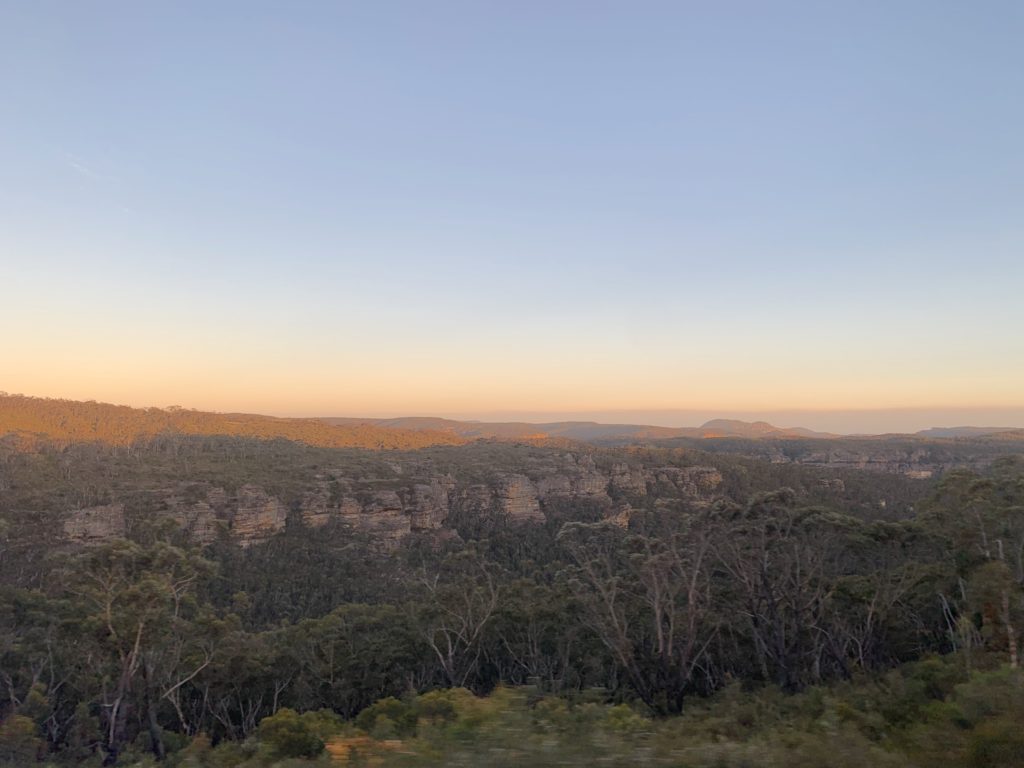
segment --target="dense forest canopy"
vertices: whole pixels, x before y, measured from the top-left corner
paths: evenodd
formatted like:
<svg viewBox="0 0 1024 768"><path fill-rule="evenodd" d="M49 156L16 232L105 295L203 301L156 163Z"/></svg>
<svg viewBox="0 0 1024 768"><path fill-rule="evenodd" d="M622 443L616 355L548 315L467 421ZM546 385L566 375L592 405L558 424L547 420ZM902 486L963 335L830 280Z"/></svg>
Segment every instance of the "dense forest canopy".
<svg viewBox="0 0 1024 768"><path fill-rule="evenodd" d="M125 445L37 443L0 446L0 687L0 749L9 761L132 765L149 758L184 765L267 765L287 759L332 760L373 752L380 761L441 759L440 755L513 748L515 722L544 722L558 748L546 759L519 745L535 764L571 759L574 727L625 759L641 743L693 758L650 764L701 765L701 755L719 754L723 765L748 765L743 755L787 753L776 731L825 707L809 693L820 689L851 724L843 736L874 765L921 758L927 750L862 724L895 688L905 688L904 734L927 724L918 710L990 687L1016 695L1012 677L978 677L1001 667L1015 671L1024 617L1024 460L1010 455L979 473L962 469L930 481L869 472L835 471L686 449L594 448L587 467L701 466L722 476L712 496L662 496L656 483L625 518L609 516L609 507L571 497L547 497L538 520L454 510L444 529L387 541L335 519L315 529L296 519L271 538L243 546L224 529L211 541L197 544L154 505L151 490L192 478L238 488L256 479L292 508L325 469L400 481L408 467L424 465L453 478L484 481L496 465L533 477L561 454L557 448L496 443L385 453L323 448L280 440L166 434ZM82 547L60 537L60 521L67 509L122 499L135 521L124 536ZM751 718L751 731L724 737L733 753L713 746L719 717ZM961 751L987 748L971 728L997 728L983 712L965 720ZM695 728L687 742L668 725L681 719ZM758 714L736 714L737 700L747 697ZM472 733L496 717L487 737ZM808 755L820 746L807 734Z"/></svg>

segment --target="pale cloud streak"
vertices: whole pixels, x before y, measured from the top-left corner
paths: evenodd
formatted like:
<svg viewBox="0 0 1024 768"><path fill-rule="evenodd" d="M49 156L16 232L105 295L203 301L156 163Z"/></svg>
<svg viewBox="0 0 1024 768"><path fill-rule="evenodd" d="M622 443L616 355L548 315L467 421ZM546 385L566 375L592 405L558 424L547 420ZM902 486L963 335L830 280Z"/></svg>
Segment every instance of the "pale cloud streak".
<svg viewBox="0 0 1024 768"><path fill-rule="evenodd" d="M75 171L79 174L94 181L104 180L104 176L87 165L73 155L67 153L67 164Z"/></svg>

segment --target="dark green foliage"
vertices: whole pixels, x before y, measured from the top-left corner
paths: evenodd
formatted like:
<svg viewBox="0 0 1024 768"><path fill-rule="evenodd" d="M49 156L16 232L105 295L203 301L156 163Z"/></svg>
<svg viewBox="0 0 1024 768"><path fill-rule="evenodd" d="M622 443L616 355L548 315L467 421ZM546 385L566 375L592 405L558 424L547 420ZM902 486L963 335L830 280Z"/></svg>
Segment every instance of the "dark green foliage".
<svg viewBox="0 0 1024 768"><path fill-rule="evenodd" d="M376 702L362 711L355 721L355 725L375 738L382 739L410 736L415 730L417 712L413 707L393 697L387 697Z"/></svg>
<svg viewBox="0 0 1024 768"><path fill-rule="evenodd" d="M21 765L26 765L34 762L43 749L43 741L39 736L36 723L29 717L17 713L8 717L0 723L0 764Z"/></svg>
<svg viewBox="0 0 1024 768"><path fill-rule="evenodd" d="M325 743L316 732L315 726L308 715L301 715L288 708L282 708L272 715L265 717L260 723L257 735L260 742L266 749L269 756L275 759L296 758L310 758L319 755L324 749Z"/></svg>

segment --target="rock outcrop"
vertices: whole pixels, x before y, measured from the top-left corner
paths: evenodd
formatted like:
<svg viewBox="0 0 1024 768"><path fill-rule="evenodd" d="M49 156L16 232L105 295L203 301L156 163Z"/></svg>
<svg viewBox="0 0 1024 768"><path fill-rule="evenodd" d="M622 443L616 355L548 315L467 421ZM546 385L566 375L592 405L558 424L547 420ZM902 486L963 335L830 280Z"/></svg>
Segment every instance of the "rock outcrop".
<svg viewBox="0 0 1024 768"><path fill-rule="evenodd" d="M536 487L526 476L518 474L513 474L503 477L497 492L499 509L511 519L516 521L529 520L543 520L544 516L541 510Z"/></svg>
<svg viewBox="0 0 1024 768"><path fill-rule="evenodd" d="M621 493L642 496L647 494L647 480L642 469L630 466L621 462L612 465L610 476L610 484L613 489Z"/></svg>
<svg viewBox="0 0 1024 768"><path fill-rule="evenodd" d="M387 463L374 473L346 477L343 469L321 469L307 487L285 501L257 484L246 484L233 491L202 482L184 483L169 489L153 489L149 500L126 516L125 505L118 503L69 511L64 527L66 538L76 542L100 541L124 535L137 515L164 514L197 543L205 546L226 533L244 548L267 540L293 524L317 529L337 522L389 543L416 532L442 536L452 528L453 512L461 519L496 515L514 522L543 522L547 506L583 502L603 508L606 517L621 525L627 525L634 506L642 506L644 497L656 493L659 504L710 499L723 479L714 467L643 467L620 462L599 468L589 455L553 454L550 462L512 472L496 469L461 479L449 472L437 472L429 462Z"/></svg>
<svg viewBox="0 0 1024 768"><path fill-rule="evenodd" d="M127 526L124 503L114 503L113 504L76 509L71 511L64 523L64 534L73 542L85 544L101 543L106 540L126 536Z"/></svg>
<svg viewBox="0 0 1024 768"><path fill-rule="evenodd" d="M171 516L187 534L191 540L203 545L211 543L216 539L220 526L227 527L226 523L221 523L218 519L217 512L209 500L203 500L190 504L184 504L180 498L172 497L167 501ZM223 490L218 488L211 490L210 495L216 498L223 496ZM213 491L220 491L219 495ZM220 506L223 507L223 501Z"/></svg>
<svg viewBox="0 0 1024 768"><path fill-rule="evenodd" d="M412 530L417 531L436 530L442 526L449 513L451 504L451 495L457 484L453 476L449 474L436 478L432 478L429 483L419 483L414 485L410 494L409 503L411 517L410 524Z"/></svg>
<svg viewBox="0 0 1024 768"><path fill-rule="evenodd" d="M287 521L287 511L279 500L269 495L260 487L253 485L244 485L239 489L230 525L231 533L245 546L267 539L284 529Z"/></svg>
<svg viewBox="0 0 1024 768"><path fill-rule="evenodd" d="M973 455L958 454L954 441L924 441L909 443L905 440L851 439L839 441L808 441L782 444L775 441L751 443L736 451L742 455L764 459L776 464L792 463L832 470L859 470L901 475L915 479L928 479L956 469L984 470L1001 454L989 444L980 444L989 451Z"/></svg>
<svg viewBox="0 0 1024 768"><path fill-rule="evenodd" d="M281 501L257 485L249 484L240 487L234 495L219 487L207 487L204 496L197 501L187 502L179 495L167 496L162 500L167 513L192 540L203 545L212 543L221 531L225 531L242 546L248 546L268 539L286 527L288 517L287 510Z"/></svg>
<svg viewBox="0 0 1024 768"><path fill-rule="evenodd" d="M685 497L698 497L710 493L720 485L723 479L721 474L716 468L695 466L682 468L676 467L662 467L652 471L646 476L651 477L658 483L671 486L681 495Z"/></svg>

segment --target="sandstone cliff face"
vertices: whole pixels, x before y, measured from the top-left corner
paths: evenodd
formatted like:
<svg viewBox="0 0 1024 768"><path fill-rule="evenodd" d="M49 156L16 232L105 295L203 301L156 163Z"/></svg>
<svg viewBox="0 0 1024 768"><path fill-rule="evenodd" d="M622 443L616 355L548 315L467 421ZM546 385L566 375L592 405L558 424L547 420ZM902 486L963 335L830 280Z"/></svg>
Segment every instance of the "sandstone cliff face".
<svg viewBox="0 0 1024 768"><path fill-rule="evenodd" d="M552 499L569 499L576 500L583 499L605 505L610 505L609 487L614 485L614 466L610 475L599 472L590 456L578 457L572 454L566 454L563 458L562 464L558 473L542 477L536 483L540 499L544 501Z"/></svg>
<svg viewBox="0 0 1024 768"><path fill-rule="evenodd" d="M148 514L156 518L165 517L175 522L187 535L190 540L202 545L214 542L220 533L225 532L244 546L268 539L285 528L288 514L283 504L257 485L243 485L235 494L230 494L221 487L203 486L202 499L187 501L180 489L155 490L152 495L158 497L155 502L158 511ZM125 516L137 521L142 512ZM195 491L195 484L190 484L190 490Z"/></svg>
<svg viewBox="0 0 1024 768"><path fill-rule="evenodd" d="M647 480L642 469L633 467L623 463L617 463L612 466L610 476L610 486L621 493L642 496L647 494Z"/></svg>
<svg viewBox="0 0 1024 768"><path fill-rule="evenodd" d="M440 477L431 479L429 483L418 483L413 486L411 492L407 496L411 514L410 527L414 531L434 530L440 528L449 514L451 503L451 495L457 484L453 476L447 474Z"/></svg>
<svg viewBox="0 0 1024 768"><path fill-rule="evenodd" d="M298 517L302 524L314 528L320 528L333 521L340 521L359 531L368 532L383 539L397 539L413 531L412 517L399 494L393 490L382 490L356 495L351 483L344 481L320 482L303 496L298 507Z"/></svg>
<svg viewBox="0 0 1024 768"><path fill-rule="evenodd" d="M387 539L396 539L401 538L411 532L411 515L406 513L401 500L397 492L392 490L376 491L369 500L362 505L357 517L352 520L356 528L376 534Z"/></svg>
<svg viewBox="0 0 1024 768"><path fill-rule="evenodd" d="M500 510L514 520L543 520L544 516L541 510L536 487L525 475L514 474L503 477L497 492L497 499Z"/></svg>
<svg viewBox="0 0 1024 768"><path fill-rule="evenodd" d="M223 529L244 547L268 539L285 528L287 520L287 511L282 503L259 486L248 484L239 488L236 494L230 494L221 487L207 487L203 498L189 503L179 495L165 496L163 501L166 514L184 530L191 540L203 545L212 543Z"/></svg>
<svg viewBox="0 0 1024 768"><path fill-rule="evenodd" d="M167 500L170 515L188 535L191 540L203 545L211 543L216 539L220 523L216 509L211 504L209 499L196 502L192 504L185 504L180 498L172 497ZM211 492L210 496L217 498L218 494ZM216 489L223 494L222 489Z"/></svg>
<svg viewBox="0 0 1024 768"><path fill-rule="evenodd" d="M673 487L679 494L689 497L697 497L711 492L722 482L723 478L720 472L716 469L708 467L663 467L645 474L648 478L652 476L656 482Z"/></svg>
<svg viewBox="0 0 1024 768"><path fill-rule="evenodd" d="M934 468L928 465L929 457L925 450L897 451L890 453L862 452L839 448L813 451L799 458L799 463L813 466L878 471L901 474L916 474L920 476L931 476Z"/></svg>
<svg viewBox="0 0 1024 768"><path fill-rule="evenodd" d="M239 490L230 525L231 533L245 546L267 539L284 529L287 521L287 511L279 500L269 495L260 487L253 485L244 485Z"/></svg>
<svg viewBox="0 0 1024 768"><path fill-rule="evenodd" d="M318 482L315 487L304 493L301 503L301 518L304 524L312 528L318 528L327 524L334 515L338 513L341 500L333 501L330 487L325 482Z"/></svg>
<svg viewBox="0 0 1024 768"><path fill-rule="evenodd" d="M113 538L124 537L127 530L125 508L122 503L98 506L72 510L63 524L66 537L74 542L85 544L99 543Z"/></svg>
<svg viewBox="0 0 1024 768"><path fill-rule="evenodd" d="M769 443L748 454L779 464L790 463L829 469L846 469L903 475L915 479L927 479L955 469L982 469L991 464L992 457L975 458L970 460L957 459L932 446L907 447L903 445L886 445L877 441L869 441L859 446L852 447L825 445L819 448L803 450L788 454L779 447Z"/></svg>
<svg viewBox="0 0 1024 768"><path fill-rule="evenodd" d="M471 515L499 515L516 522L543 522L547 504L583 501L605 509L606 518L627 526L634 507L650 494L657 494L659 503L671 504L680 499L698 501L712 497L723 478L711 467L639 467L620 462L600 469L590 457L567 453L539 466L530 466L514 473L495 469L462 481L449 472L438 472L429 463L384 465L381 475L344 476L342 469L324 469L316 475L308 487L286 503L257 484L242 485L234 493L208 483L188 483L172 489L153 490L151 507L172 520L197 544L209 544L224 532L245 547L265 541L294 524L316 529L337 521L386 542L395 542L412 533L430 532L444 537L454 510ZM76 542L99 541L125 535L128 525L123 503L70 511L65 524L65 537Z"/></svg>
<svg viewBox="0 0 1024 768"><path fill-rule="evenodd" d="M606 519L615 525L621 528L628 528L630 520L634 512L633 508L627 503L618 506L610 512Z"/></svg>

